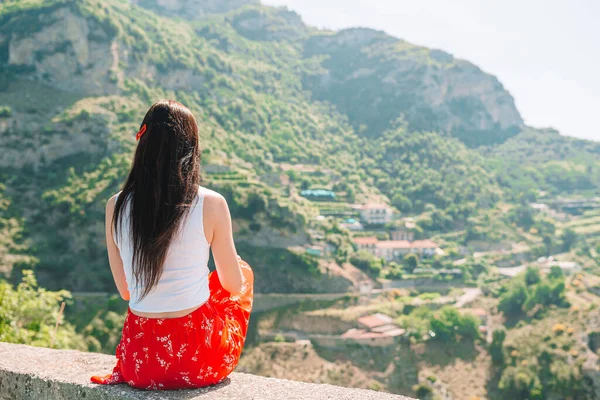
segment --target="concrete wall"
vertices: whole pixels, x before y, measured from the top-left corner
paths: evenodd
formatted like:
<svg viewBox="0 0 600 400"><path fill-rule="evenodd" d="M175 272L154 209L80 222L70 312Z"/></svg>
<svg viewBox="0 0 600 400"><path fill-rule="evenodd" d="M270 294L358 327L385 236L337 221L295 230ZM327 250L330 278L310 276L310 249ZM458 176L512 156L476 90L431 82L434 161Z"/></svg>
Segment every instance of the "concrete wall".
<svg viewBox="0 0 600 400"><path fill-rule="evenodd" d="M174 391L142 391L133 389L124 384L107 386L89 383L90 376L108 373L114 365L114 356L70 350L57 350L21 345L0 343L0 400L27 399L44 400L56 399L65 400L82 399L91 400L140 399L191 400L195 399L216 400L323 400L327 399L344 400L411 400L405 397L367 390L345 388L329 385L304 383L256 376L248 374L234 373L224 382L215 386L201 389Z"/></svg>

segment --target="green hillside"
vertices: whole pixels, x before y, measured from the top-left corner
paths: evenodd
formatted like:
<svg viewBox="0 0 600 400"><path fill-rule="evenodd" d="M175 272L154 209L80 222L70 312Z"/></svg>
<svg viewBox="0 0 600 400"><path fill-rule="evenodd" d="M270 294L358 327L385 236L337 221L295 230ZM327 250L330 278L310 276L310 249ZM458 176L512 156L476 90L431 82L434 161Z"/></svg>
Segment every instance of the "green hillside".
<svg viewBox="0 0 600 400"><path fill-rule="evenodd" d="M241 366L248 372L395 392L429 400L446 389L456 399L493 399L592 398L589 379L598 379L600 270L600 143L566 137L553 130L526 127L512 97L495 77L443 51L421 47L378 31L360 28L331 32L310 27L292 10L262 6L254 0L0 0L0 340L47 345L62 299L68 303L56 346L112 353L120 336L126 304L117 296L105 251L105 201L120 189L130 167L140 121L151 103L166 97L186 104L197 117L201 133L203 185L224 194L231 210L237 251L254 267L256 293L344 293L364 288L391 286L378 294L347 296L338 301L310 301L253 315L253 342ZM284 343L290 330L305 335L360 326L355 319L373 312L387 313L405 332L401 346L371 349L359 345L335 352L301 342ZM389 240L397 227L429 246L387 261L352 242L359 236ZM384 224L371 223L361 216L361 204L387 203L394 219ZM478 318L461 316L458 311L477 314Z"/></svg>
<svg viewBox="0 0 600 400"><path fill-rule="evenodd" d="M124 180L135 144L134 134L146 108L159 98L174 98L189 106L200 122L206 185L226 194L239 229L238 242L285 252L286 239L291 245L311 243L308 230L321 230L341 249L336 256L339 263L349 258L349 238L313 223L320 210L339 209L338 202L325 207L297 195L301 188L315 187L336 191L342 204L361 203L375 199L389 203L408 216L428 212L441 221L433 230L449 231L463 229L468 219L502 199L516 199L523 193L578 191L588 193L598 188L598 166L586 142L528 130L518 133L524 126L511 96L496 79L466 61L367 29L326 32L306 26L297 14L282 8L271 8L244 1L225 3L177 1L167 10L155 1L93 0L3 1L0 6L0 172L8 214L14 215L22 232L20 239L37 262L36 268L41 284L53 288L65 287L72 290L114 290L104 248L104 204ZM264 273L265 291L318 290L308 284L299 289L293 282L293 274L273 285L268 270L283 267L266 263L256 267ZM282 259L296 259L293 270L315 273L313 263L282 255ZM276 244L267 241L269 234L285 238ZM233 172L210 172L213 165ZM24 266L17 263L13 281Z"/></svg>

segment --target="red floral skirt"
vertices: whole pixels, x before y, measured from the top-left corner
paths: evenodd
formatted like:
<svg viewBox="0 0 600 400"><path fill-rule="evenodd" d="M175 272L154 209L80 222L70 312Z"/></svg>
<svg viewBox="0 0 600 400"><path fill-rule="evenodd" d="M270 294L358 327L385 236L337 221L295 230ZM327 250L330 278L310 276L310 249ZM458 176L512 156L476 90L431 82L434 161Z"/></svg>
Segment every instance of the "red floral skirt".
<svg viewBox="0 0 600 400"><path fill-rule="evenodd" d="M102 384L114 384L126 382L132 387L149 390L195 388L212 385L223 381L237 366L245 341L253 298L253 273L247 262L241 261L243 276L242 292L233 297L221 285L216 271L210 273L209 278L210 297L208 301L188 315L175 318L149 318L137 316L128 310L122 333L122 337L116 349L117 362L111 374L104 376L91 376L91 382Z"/></svg>

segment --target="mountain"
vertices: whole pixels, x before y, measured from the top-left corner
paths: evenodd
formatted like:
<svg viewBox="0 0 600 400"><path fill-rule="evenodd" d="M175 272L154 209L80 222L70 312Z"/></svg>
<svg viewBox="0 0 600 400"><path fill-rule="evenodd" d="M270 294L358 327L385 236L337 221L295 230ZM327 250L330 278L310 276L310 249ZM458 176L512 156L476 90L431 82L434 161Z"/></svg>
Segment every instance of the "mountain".
<svg viewBox="0 0 600 400"><path fill-rule="evenodd" d="M1 220L11 220L10 253L26 258L14 264L14 281L20 269L34 264L43 286L76 290L115 290L106 262L104 238L104 203L120 187L127 173L135 144L134 135L146 109L159 98L174 98L188 105L198 119L201 132L205 184L225 194L232 210L236 240L255 266L259 291L341 291L353 285L350 271L339 272L352 251L348 234L332 222L315 223L323 205L299 196L301 187L325 188L337 192L339 209L350 210L349 204L377 201L388 202L412 217L433 210L446 222L438 228L445 231L461 228L478 210L492 207L500 198L511 202L524 192L580 190L587 192L600 188L594 152L587 143L525 127L512 98L497 80L472 64L440 51L423 48L374 30L350 29L337 32L321 31L305 25L297 14L286 9L262 6L253 1L170 0L25 0L6 0L0 3L0 181L4 184ZM539 139L547 145L544 164L594 172L587 180L568 186L549 177L527 179L524 188L518 181L535 169L537 161L519 162L522 142L533 152ZM287 249L314 242L319 235L338 246L335 268ZM1 256L5 270L13 266ZM570 143L566 154L560 143Z"/></svg>
<svg viewBox="0 0 600 400"><path fill-rule="evenodd" d="M333 33L323 33L310 37L305 46L305 56L323 56L323 72L306 78L305 82L316 98L328 101L338 106L341 111L348 115L355 129L369 136L378 136L395 120L402 114L412 129L422 131L434 131L454 136L471 146L499 143L519 132L523 126L523 121L515 106L513 98L495 77L485 73L469 62L457 59L443 51L419 47L381 32L368 29L348 29Z"/></svg>
<svg viewBox="0 0 600 400"><path fill-rule="evenodd" d="M163 15L174 17L181 17L185 19L193 20L205 18L211 14L227 12L243 6L252 4L256 5L259 4L259 0L229 0L227 1L217 0L131 0L132 4L137 5L144 8L153 10Z"/></svg>

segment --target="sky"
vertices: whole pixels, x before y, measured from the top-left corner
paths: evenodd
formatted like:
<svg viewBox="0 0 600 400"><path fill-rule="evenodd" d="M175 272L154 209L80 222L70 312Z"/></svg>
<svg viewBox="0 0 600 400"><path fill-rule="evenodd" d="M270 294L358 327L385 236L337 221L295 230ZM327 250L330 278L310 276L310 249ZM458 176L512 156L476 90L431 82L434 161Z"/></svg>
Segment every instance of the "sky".
<svg viewBox="0 0 600 400"><path fill-rule="evenodd" d="M444 50L458 57L472 62L487 72L496 76L515 99L516 105L527 125L538 127L553 127L565 135L600 141L600 0L431 0L261 0L266 5L286 6L299 14L308 25L335 30L357 26L377 29L415 44Z"/></svg>

